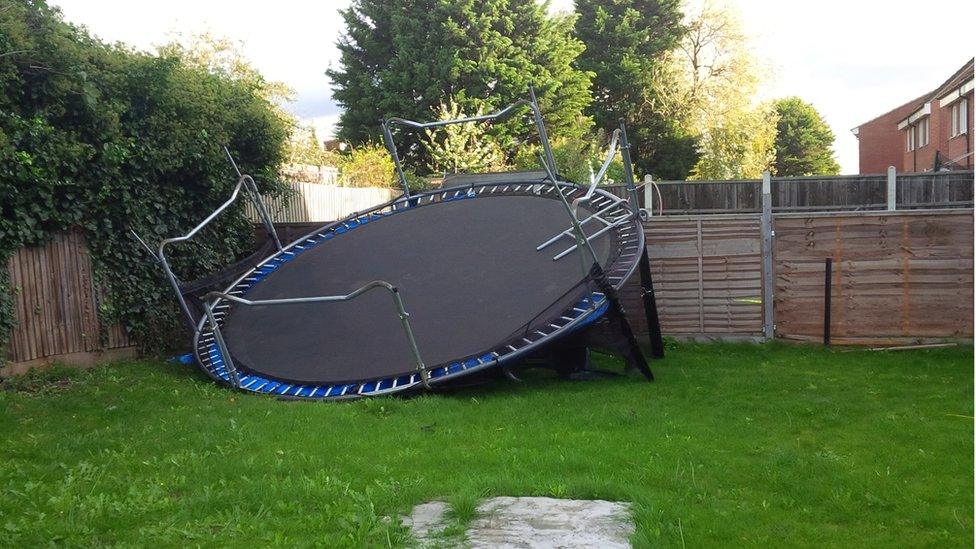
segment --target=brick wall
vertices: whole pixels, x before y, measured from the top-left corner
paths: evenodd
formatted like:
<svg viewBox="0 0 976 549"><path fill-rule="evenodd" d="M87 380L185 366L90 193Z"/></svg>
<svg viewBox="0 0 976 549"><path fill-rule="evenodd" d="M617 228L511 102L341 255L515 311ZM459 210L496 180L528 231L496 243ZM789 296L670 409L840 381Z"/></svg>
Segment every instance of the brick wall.
<svg viewBox="0 0 976 549"><path fill-rule="evenodd" d="M973 126L973 91L966 94L968 114L967 118L968 132L951 138L951 105L942 108L937 99L933 98L930 103L932 112L929 116L929 144L912 151L907 151L906 141L908 128L898 131L902 154L901 171L912 172L928 171L933 169L936 151L939 151L942 161L947 162L959 157L972 150ZM960 161L963 166L973 166L973 161L971 157Z"/></svg>
<svg viewBox="0 0 976 549"><path fill-rule="evenodd" d="M858 127L859 153L859 174L884 174L889 166L894 166L901 172L906 171L905 164L906 137L903 131L898 131L897 126L899 121L912 113L917 107L922 98L920 97L896 108Z"/></svg>

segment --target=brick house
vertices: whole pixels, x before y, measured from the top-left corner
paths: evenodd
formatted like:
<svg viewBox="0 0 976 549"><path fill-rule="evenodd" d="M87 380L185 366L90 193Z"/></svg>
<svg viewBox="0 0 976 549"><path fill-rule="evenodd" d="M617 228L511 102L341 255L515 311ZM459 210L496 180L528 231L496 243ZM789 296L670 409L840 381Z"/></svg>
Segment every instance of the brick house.
<svg viewBox="0 0 976 549"><path fill-rule="evenodd" d="M970 60L937 88L851 130L859 140L859 174L883 173L892 165L900 172L920 172L936 170L973 169L974 163L973 153L974 59Z"/></svg>

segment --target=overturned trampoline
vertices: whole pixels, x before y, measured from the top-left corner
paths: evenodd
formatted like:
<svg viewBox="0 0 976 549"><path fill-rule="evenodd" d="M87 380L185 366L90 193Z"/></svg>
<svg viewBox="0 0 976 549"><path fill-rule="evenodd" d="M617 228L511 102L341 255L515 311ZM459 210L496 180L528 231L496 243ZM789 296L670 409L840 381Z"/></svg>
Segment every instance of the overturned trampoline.
<svg viewBox="0 0 976 549"><path fill-rule="evenodd" d="M246 391L294 398L333 399L362 397L446 387L498 373L514 378L513 370L533 357L548 356L584 369L586 348L603 342L624 356L628 365L652 379L651 371L622 310L616 291L638 270L654 356L663 352L624 126L614 132L607 159L587 187L560 180L534 94L496 113L457 120L423 123L394 118L383 121L384 137L405 192L399 198L326 225L283 246L252 179L242 173L231 197L188 234L163 241L152 253L165 272L192 329L194 357L203 371L216 381ZM531 109L542 148L542 174L511 175L506 182L474 181L462 186L410 194L390 129L395 125L423 129L457 123L489 121L507 116L523 106ZM243 193L253 201L269 235L267 244L253 256L207 280L182 283L173 272L166 257L167 246L191 239ZM621 198L597 187L619 148L629 195Z"/></svg>

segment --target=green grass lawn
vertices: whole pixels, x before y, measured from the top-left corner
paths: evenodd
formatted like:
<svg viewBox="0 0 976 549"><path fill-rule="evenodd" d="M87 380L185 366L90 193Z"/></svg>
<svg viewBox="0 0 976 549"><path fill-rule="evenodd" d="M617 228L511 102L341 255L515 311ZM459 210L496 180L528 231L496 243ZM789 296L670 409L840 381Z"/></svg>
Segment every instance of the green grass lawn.
<svg viewBox="0 0 976 549"><path fill-rule="evenodd" d="M973 355L971 347L901 352L843 352L784 345L683 344L655 365L656 383L625 377L588 382L562 382L542 372L521 384L503 382L445 395L335 403L280 401L219 388L187 367L148 360L105 367L63 378L52 376L6 381L0 394L0 546L27 547L55 542L71 545L403 545L412 542L405 527L382 518L407 513L413 504L434 499L453 500L460 515L469 516L478 497L493 495L535 495L634 501L637 546L799 545L973 547ZM602 366L620 367L614 359L604 359Z"/></svg>

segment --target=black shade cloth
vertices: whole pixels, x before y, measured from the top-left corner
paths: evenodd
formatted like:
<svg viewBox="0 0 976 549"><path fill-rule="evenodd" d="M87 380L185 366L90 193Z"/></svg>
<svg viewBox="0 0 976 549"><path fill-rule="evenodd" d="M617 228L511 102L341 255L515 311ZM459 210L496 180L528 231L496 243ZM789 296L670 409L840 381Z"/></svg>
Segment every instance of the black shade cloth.
<svg viewBox="0 0 976 549"><path fill-rule="evenodd" d="M368 223L304 253L280 267L248 291L245 298L255 300L345 294L373 280L386 280L399 288L423 358L428 366L441 365L490 350L542 313L575 303L585 294L578 250L555 262L552 257L575 243L568 236L539 252L535 247L570 226L563 203L551 197L500 195L429 204ZM416 369L390 293L377 288L349 302L264 306L234 305L225 321L224 334L237 366L277 379L301 383L334 383L358 381L411 372ZM604 265L616 251L610 230L592 241L598 260ZM585 229L591 234L604 225L590 222ZM581 207L578 217L585 218L591 211Z"/></svg>

